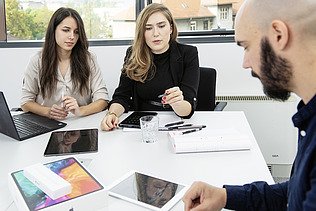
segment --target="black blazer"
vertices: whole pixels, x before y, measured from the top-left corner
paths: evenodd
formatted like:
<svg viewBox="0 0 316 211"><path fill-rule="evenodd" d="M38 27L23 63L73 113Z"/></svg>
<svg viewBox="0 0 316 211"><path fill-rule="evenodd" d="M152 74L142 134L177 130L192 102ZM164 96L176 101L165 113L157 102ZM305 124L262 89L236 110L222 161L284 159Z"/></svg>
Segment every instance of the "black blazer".
<svg viewBox="0 0 316 211"><path fill-rule="evenodd" d="M196 107L196 100L199 81L200 74L199 69L199 61L197 47L178 43L174 41L170 45L170 69L174 86L179 86L183 93L184 99L190 103L192 107L192 110L190 114L183 118L190 118L193 114ZM113 103L117 103L121 104L124 108L126 112L130 110L139 110L139 98L134 88L135 81L129 78L125 74L121 73L119 85L116 89L113 95L110 105ZM126 50L126 55L124 61L126 62L131 54L132 48L130 47Z"/></svg>

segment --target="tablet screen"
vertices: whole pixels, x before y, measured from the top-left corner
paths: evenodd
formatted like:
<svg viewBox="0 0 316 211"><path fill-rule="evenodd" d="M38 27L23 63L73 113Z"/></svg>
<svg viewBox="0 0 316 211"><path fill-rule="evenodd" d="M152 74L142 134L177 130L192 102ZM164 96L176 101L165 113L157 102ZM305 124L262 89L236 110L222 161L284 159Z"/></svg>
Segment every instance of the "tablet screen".
<svg viewBox="0 0 316 211"><path fill-rule="evenodd" d="M72 192L69 194L54 200L49 197L24 176L23 170L11 173L12 176L24 199L30 211L40 210L44 208L49 207L62 202L66 201L103 189L103 186L88 172L82 167L76 159L71 157L69 158L60 160L45 164L49 169L53 171L71 184L72 188Z"/></svg>
<svg viewBox="0 0 316 211"><path fill-rule="evenodd" d="M97 152L98 150L98 129L85 129L81 130L76 130L62 131L52 132L48 144L44 153L45 156L51 156L60 155L73 154L82 153Z"/></svg>
<svg viewBox="0 0 316 211"><path fill-rule="evenodd" d="M146 204L148 208L157 208L154 210L158 210L163 207L164 209L167 204L169 209L181 198L177 196L177 200L174 200L176 195L182 190L183 190L185 186L175 183L161 179L136 172L134 172L125 177L109 190L109 194L126 200L141 205ZM173 201L171 205L171 200Z"/></svg>

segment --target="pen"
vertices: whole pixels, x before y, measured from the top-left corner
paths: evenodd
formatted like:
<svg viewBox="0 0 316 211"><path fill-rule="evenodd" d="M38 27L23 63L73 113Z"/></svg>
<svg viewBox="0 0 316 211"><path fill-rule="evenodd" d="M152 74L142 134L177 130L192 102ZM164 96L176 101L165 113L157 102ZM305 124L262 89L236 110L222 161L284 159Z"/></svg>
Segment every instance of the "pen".
<svg viewBox="0 0 316 211"><path fill-rule="evenodd" d="M170 123L166 124L165 127L168 127L176 125L182 124L185 122L181 120L181 121Z"/></svg>
<svg viewBox="0 0 316 211"><path fill-rule="evenodd" d="M197 129L201 128L201 129L206 127L206 125L193 125L189 126L181 126L171 127L167 128L170 130L174 130L189 129Z"/></svg>
<svg viewBox="0 0 316 211"><path fill-rule="evenodd" d="M183 127L193 126L193 124L182 124L184 125L174 126L168 127L169 130L180 129Z"/></svg>
<svg viewBox="0 0 316 211"><path fill-rule="evenodd" d="M182 135L194 132L202 130L202 128L197 128L195 129L184 131L181 133Z"/></svg>
<svg viewBox="0 0 316 211"><path fill-rule="evenodd" d="M167 95L165 93L163 94L158 95L158 98L161 98Z"/></svg>

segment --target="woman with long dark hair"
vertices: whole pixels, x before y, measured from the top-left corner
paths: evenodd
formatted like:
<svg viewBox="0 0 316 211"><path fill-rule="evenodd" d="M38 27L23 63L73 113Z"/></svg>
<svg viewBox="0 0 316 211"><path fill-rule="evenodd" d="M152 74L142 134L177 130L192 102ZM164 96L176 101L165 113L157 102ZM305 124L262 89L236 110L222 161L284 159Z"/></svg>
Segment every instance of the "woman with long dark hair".
<svg viewBox="0 0 316 211"><path fill-rule="evenodd" d="M108 103L108 92L102 77L102 75L95 56L88 51L88 43L83 22L78 12L70 8L59 8L53 15L49 22L42 51L32 57L25 72L22 89L21 106L24 111L28 111L54 119L65 119L70 112L77 116L84 116L101 111L107 107Z"/></svg>

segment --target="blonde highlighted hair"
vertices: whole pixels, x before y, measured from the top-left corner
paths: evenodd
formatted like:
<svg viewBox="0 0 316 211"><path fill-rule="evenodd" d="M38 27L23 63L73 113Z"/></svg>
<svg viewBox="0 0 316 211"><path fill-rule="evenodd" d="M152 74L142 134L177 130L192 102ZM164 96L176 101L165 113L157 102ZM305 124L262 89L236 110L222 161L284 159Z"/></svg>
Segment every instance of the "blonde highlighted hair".
<svg viewBox="0 0 316 211"><path fill-rule="evenodd" d="M126 74L130 78L133 80L143 82L148 78L150 78L154 72L150 72L150 70L155 68L153 61L153 55L145 40L145 36L146 24L148 20L151 15L158 12L164 15L168 21L171 27L172 31L169 43L176 41L178 33L175 21L170 11L167 7L162 4L152 3L143 9L137 18L136 23L135 38L132 47L132 51L130 57L125 62L123 66L122 72Z"/></svg>

